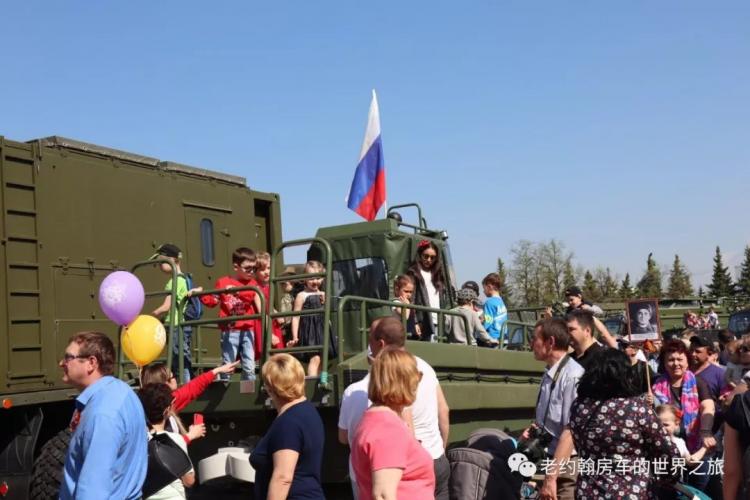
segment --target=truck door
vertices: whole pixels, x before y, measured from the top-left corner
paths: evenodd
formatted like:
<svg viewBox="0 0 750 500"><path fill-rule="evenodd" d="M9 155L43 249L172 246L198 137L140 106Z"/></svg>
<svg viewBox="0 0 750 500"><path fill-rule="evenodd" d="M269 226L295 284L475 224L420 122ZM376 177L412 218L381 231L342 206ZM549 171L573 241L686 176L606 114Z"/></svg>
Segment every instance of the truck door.
<svg viewBox="0 0 750 500"><path fill-rule="evenodd" d="M213 210L206 208L185 207L186 241L183 270L190 273L193 278L194 286L202 286L206 291L213 288L217 278L231 273L231 257L228 245L230 234L227 225L227 214L220 210ZM203 326L198 329L194 329L192 350L194 362L203 362L218 363L221 358L219 346L219 337L218 328L214 326ZM217 317L218 309L206 309L203 318Z"/></svg>

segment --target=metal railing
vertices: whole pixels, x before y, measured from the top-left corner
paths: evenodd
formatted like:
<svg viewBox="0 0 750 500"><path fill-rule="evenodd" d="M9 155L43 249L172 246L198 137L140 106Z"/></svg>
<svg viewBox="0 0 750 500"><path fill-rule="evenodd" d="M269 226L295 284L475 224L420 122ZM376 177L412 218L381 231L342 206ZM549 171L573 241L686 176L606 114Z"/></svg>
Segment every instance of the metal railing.
<svg viewBox="0 0 750 500"><path fill-rule="evenodd" d="M319 381L319 387L326 389L331 389L328 379L328 367L331 332L331 298L332 251L329 243L325 239L317 238L301 239L284 242L274 250L271 262L280 262L279 257L283 249L298 246L317 244L321 245L325 252L325 272L280 276L275 275L277 271L275 264L271 266L269 302L275 304L276 285L281 282L305 280L315 278L323 278L325 298L322 308L304 310L300 311L270 312L269 316L272 321L277 318L282 318L322 314L324 328L322 345L301 346L280 348L273 348L271 335L267 334L264 338L263 361L275 353L320 353L321 359Z"/></svg>
<svg viewBox="0 0 750 500"><path fill-rule="evenodd" d="M438 334L437 338L438 342L447 343L448 339L445 334L445 316L455 316L463 319L466 329L467 335L471 335L472 331L471 326L467 318L460 311L439 309L413 304L409 304L382 299L351 295L347 295L339 299L337 314L337 323L340 329L344 323L345 306L351 302L358 302L360 306L359 331L363 348L368 344L368 338L367 305L383 306L394 308L407 309L438 314ZM338 351L339 362L344 362L344 337L339 331L339 353ZM405 325L407 320L407 316L402 314L402 321Z"/></svg>
<svg viewBox="0 0 750 500"><path fill-rule="evenodd" d="M267 315L262 313L185 321L180 312L189 297L185 297L179 304L177 300L177 279L179 275L173 263L169 260L160 258L136 263L131 268L132 273L142 267L165 264L169 265L171 272L171 289L167 291L149 292L145 294L146 298L165 296L171 296L170 310L166 316L168 320L165 326L167 333L166 357L157 358L154 362L163 362L171 370L174 352L174 342L178 343L178 366L179 374L174 374L181 384L186 382L184 378L184 351L185 345L182 333L184 327L198 327L194 333L193 337L200 347L201 341L200 325L218 325L247 320L261 320L261 330L265 335ZM249 285L240 287L206 290L191 295L198 297L205 295L233 294L249 290L253 291L258 295L262 311L266 310L266 301L262 290L256 286ZM118 377L122 378L124 369L131 361L124 359L124 351L120 348L118 352ZM197 368L216 366L212 363L192 363ZM120 327L118 334L118 339L121 344L121 338L124 327ZM177 318L176 323L173 318Z"/></svg>

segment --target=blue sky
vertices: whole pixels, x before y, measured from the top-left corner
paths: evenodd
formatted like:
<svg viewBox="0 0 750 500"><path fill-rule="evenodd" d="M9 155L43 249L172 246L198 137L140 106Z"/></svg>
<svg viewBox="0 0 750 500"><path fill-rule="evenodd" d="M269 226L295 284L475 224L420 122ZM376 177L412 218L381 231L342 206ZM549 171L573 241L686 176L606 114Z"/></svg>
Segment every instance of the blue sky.
<svg viewBox="0 0 750 500"><path fill-rule="evenodd" d="M285 239L310 236L318 226L357 221L344 202L361 146L372 87L379 93L389 204L419 201L430 224L448 230L459 279L479 279L494 268L497 256L509 260L510 246L518 240L561 239L584 266L610 265L616 273L640 277L649 251L666 268L678 252L698 283L708 281L714 247L719 244L731 266L737 265L750 236L744 217L749 212L750 160L750 3L737 1L714 3L681 0L614 2L300 2L4 2L3 8L0 134L19 141L55 134L247 177L252 188L281 193Z"/></svg>

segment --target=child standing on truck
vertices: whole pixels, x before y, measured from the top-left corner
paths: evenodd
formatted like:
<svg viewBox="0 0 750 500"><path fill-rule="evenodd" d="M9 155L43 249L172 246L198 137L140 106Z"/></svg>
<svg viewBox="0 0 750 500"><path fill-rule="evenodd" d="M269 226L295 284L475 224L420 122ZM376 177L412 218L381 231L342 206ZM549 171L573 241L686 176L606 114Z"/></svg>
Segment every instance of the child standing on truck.
<svg viewBox="0 0 750 500"><path fill-rule="evenodd" d="M259 252L257 256L256 272L255 276L258 286L263 293L265 300L265 313L268 314L271 310L275 311L270 304L270 276L271 258L269 253L265 252ZM255 320L255 359L260 359L263 349L263 335L261 319ZM267 321L271 321L272 325L272 348L284 348L283 337L278 320L272 320L268 317Z"/></svg>
<svg viewBox="0 0 750 500"><path fill-rule="evenodd" d="M242 373L241 380L255 380L255 344L254 319L244 319L231 322L220 322L222 359L224 363L232 363L240 354ZM254 290L242 290L244 291L222 293L218 295L202 295L202 302L209 307L221 306L219 318L250 315L260 311L260 300ZM258 286L254 278L255 274L257 261L256 254L252 249L241 247L232 252L232 261L235 275L222 277L217 280L214 289L228 289L247 286ZM221 374L222 380L229 380L229 374Z"/></svg>
<svg viewBox="0 0 750 500"><path fill-rule="evenodd" d="M502 285L500 277L497 273L489 273L482 281L483 290L487 298L484 305L484 327L488 334L498 342L501 349L506 341L505 336L506 325L508 318L507 309L500 295L499 291Z"/></svg>
<svg viewBox="0 0 750 500"><path fill-rule="evenodd" d="M450 310L459 313L463 316L446 316L447 322L447 332L450 343L477 345L477 341L481 341L482 345L494 347L498 345L498 341L488 335L481 321L474 310L473 304L477 297L476 293L471 288L462 288L456 292L456 298L458 306Z"/></svg>
<svg viewBox="0 0 750 500"><path fill-rule="evenodd" d="M285 313L293 311L294 298L293 293L294 285L294 281L284 281L279 284L282 293L280 301L280 312ZM282 341L285 342L291 339L291 317L285 317L280 319L281 321L283 334ZM281 276L291 276L297 274L295 270L292 266L287 266Z"/></svg>
<svg viewBox="0 0 750 500"><path fill-rule="evenodd" d="M396 277L394 281L394 298L393 302L398 303L411 304L415 286L413 278L409 275L404 274ZM416 318L413 309L394 307L393 311L397 314L406 319L406 332L410 339L419 340L420 336L418 332L419 328L416 322Z"/></svg>
<svg viewBox="0 0 750 500"><path fill-rule="evenodd" d="M287 344L288 348L297 345L305 346L322 345L326 327L323 313L292 317L292 338ZM293 311L299 311L322 308L325 301L325 292L319 290L323 282L323 278L309 278L304 281L305 288L295 296ZM316 354L303 356L303 358L308 358L308 376L317 376L320 372L321 356ZM324 273L326 268L318 261L312 260L306 263L303 274ZM335 342L331 338L329 353L335 354Z"/></svg>
<svg viewBox="0 0 750 500"><path fill-rule="evenodd" d="M173 318L171 314L171 304L172 278L169 279L165 286L165 291L170 292L159 307L153 311L152 315L158 318L167 315L164 321L167 326L172 326L172 331L182 335L183 343L183 372L184 382L189 382L193 375L192 368L191 341L192 337L192 327L186 326L179 331L178 324L184 320L187 298L202 291L202 287L188 288L188 281L180 266L182 255L180 250L176 245L167 243L160 246L154 256L163 258L171 262L171 266L165 263L160 264L160 270L171 276L173 267L177 275L176 291L177 313ZM172 368L173 373L179 373L179 344L178 339L174 339L173 344Z"/></svg>

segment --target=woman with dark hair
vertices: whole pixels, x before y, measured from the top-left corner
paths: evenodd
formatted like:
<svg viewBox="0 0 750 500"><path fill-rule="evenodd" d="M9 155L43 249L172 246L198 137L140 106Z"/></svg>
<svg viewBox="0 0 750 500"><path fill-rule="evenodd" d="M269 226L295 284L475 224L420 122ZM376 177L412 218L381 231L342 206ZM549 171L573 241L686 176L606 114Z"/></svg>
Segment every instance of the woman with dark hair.
<svg viewBox="0 0 750 500"><path fill-rule="evenodd" d="M711 451L717 445L712 430L714 421L715 405L708 387L704 381L696 376L688 369L689 351L685 343L678 339L671 339L663 343L660 359L666 373L655 381L652 388L657 404L672 404L680 411L680 431L679 436L685 440L690 453L694 453L704 446ZM690 484L702 490L706 487L709 477L706 473L708 466L708 460L704 459L703 463L690 478Z"/></svg>
<svg viewBox="0 0 750 500"><path fill-rule="evenodd" d="M448 305L447 290L445 277L438 247L432 242L425 239L418 242L416 259L406 272L415 280L415 290L413 300L413 304L436 308L443 308ZM436 341L438 317L436 313L428 313L417 311L417 335L420 340L427 341Z"/></svg>
<svg viewBox="0 0 750 500"><path fill-rule="evenodd" d="M615 349L605 349L595 355L594 361L581 377L578 387L578 396L571 408L570 426L575 446L581 460L592 464L611 463L611 468L603 469L595 465L592 470L580 470L576 485L576 498L590 499L603 498L632 498L645 499L654 497L657 476L651 475L649 465L658 460L671 464L672 457L679 457L679 452L670 439L645 397L639 395L634 383L631 365L627 355ZM618 462L627 465L618 467Z"/></svg>

